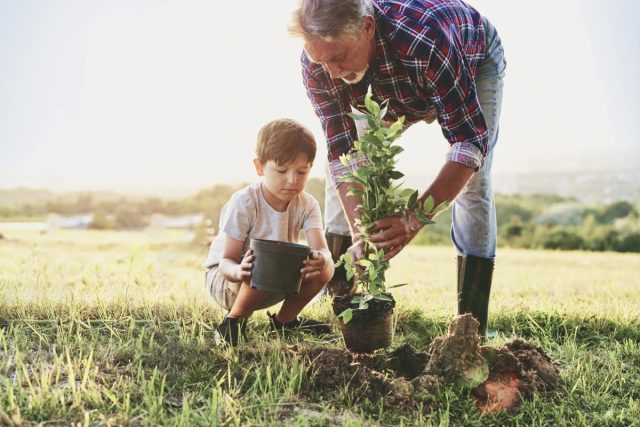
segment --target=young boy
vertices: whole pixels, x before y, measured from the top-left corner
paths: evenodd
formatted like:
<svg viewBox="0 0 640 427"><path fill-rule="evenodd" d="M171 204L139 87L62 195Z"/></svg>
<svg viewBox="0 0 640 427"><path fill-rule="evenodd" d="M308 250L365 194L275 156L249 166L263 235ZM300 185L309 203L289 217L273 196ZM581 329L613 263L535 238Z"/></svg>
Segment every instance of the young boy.
<svg viewBox="0 0 640 427"><path fill-rule="evenodd" d="M313 135L303 126L291 119L279 119L266 124L258 133L254 164L258 175L262 180L233 194L222 210L218 235L212 244L205 265L207 269L206 287L217 303L229 311L217 329L221 336L232 346L237 346L241 334L245 337L246 320L254 310L266 308L284 300L281 308L275 316L268 313L272 329L300 329L317 334L330 333L329 327L316 321L297 317L301 310L322 290L332 277L334 269L332 259L324 236L319 202L304 190L316 153L316 145ZM302 269L303 279L299 293L290 295L260 291L250 286L253 254L249 248L250 238L265 239L297 243L301 229L305 232L308 244L312 250Z"/></svg>

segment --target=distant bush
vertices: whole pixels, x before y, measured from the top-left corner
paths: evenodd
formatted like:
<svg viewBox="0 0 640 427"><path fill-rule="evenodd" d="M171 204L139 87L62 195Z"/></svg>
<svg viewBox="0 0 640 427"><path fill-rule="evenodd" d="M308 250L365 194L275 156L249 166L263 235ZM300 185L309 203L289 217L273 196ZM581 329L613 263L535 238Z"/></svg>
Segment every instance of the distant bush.
<svg viewBox="0 0 640 427"><path fill-rule="evenodd" d="M575 232L564 228L556 226L557 227L541 228L537 234L534 242L534 246L546 249L577 250L580 249L584 249L584 245L585 243L582 237Z"/></svg>
<svg viewBox="0 0 640 427"><path fill-rule="evenodd" d="M89 225L89 229L102 230L106 230L115 228L115 223L110 219L105 211L101 210L94 211L93 221Z"/></svg>
<svg viewBox="0 0 640 427"><path fill-rule="evenodd" d="M619 201L606 206L601 208L599 214L597 218L599 223L604 224L608 224L613 223L614 220L631 216L638 218L638 213L633 206L629 203L625 201Z"/></svg>
<svg viewBox="0 0 640 427"><path fill-rule="evenodd" d="M496 209L499 245L520 248L543 248L563 250L574 250L640 252L640 208L626 201L618 201L604 205L582 205L573 199L552 195L498 195L496 197ZM163 200L158 198L97 200L90 194L81 194L75 200L63 197L44 203L27 203L20 206L0 206L0 218L28 218L41 217L53 212L65 215L94 212L94 218L90 227L94 229L137 229L146 227L152 214L158 213L170 216L194 214L203 214L207 225L203 225L201 230L197 230L198 242L207 240L207 229L217 228L221 210L232 194L248 184L229 185L221 184L202 190L193 196L175 200ZM425 245L450 244L451 208L436 217L436 223L423 228L411 243ZM310 178L306 190L318 200L323 211L325 181L317 178Z"/></svg>
<svg viewBox="0 0 640 427"><path fill-rule="evenodd" d="M617 250L621 252L640 252L640 232L633 232L623 237L621 241Z"/></svg>
<svg viewBox="0 0 640 427"><path fill-rule="evenodd" d="M115 228L122 229L140 229L144 228L149 225L149 218L141 213L133 207L127 206L122 206L116 210L115 215Z"/></svg>

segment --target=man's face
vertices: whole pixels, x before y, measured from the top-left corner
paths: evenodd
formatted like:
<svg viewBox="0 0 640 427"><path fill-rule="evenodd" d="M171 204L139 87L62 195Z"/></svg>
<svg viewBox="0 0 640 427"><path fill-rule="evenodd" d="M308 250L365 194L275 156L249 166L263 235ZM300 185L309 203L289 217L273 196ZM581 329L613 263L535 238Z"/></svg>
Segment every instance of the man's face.
<svg viewBox="0 0 640 427"><path fill-rule="evenodd" d="M313 38L305 41L305 50L310 60L322 66L332 79L341 79L349 84L358 83L364 76L368 68L369 63L375 52L375 22L372 17L366 16L356 36L344 35L330 41L320 38Z"/></svg>

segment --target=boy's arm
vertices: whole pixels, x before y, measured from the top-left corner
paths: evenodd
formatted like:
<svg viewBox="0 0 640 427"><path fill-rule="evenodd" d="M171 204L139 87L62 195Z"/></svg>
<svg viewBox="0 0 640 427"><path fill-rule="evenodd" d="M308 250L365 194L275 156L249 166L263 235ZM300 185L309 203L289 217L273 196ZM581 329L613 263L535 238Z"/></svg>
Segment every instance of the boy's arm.
<svg viewBox="0 0 640 427"><path fill-rule="evenodd" d="M242 251L244 246L244 242L225 235L221 259L219 265L219 270L224 277L228 280L235 283L248 281L251 276L251 272L253 256L251 250L248 250L243 259L241 261Z"/></svg>
<svg viewBox="0 0 640 427"><path fill-rule="evenodd" d="M310 259L305 260L305 265L301 272L307 277L313 277L320 276L327 281L330 280L333 275L334 269L334 264L322 229L318 228L305 230L305 233L308 244L312 251Z"/></svg>

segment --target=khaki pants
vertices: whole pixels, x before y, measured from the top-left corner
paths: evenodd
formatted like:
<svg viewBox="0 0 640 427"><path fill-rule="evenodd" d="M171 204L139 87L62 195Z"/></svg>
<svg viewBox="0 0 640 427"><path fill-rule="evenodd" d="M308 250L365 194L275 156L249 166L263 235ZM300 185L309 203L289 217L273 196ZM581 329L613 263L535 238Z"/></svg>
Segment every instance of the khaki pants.
<svg viewBox="0 0 640 427"><path fill-rule="evenodd" d="M220 272L216 264L211 269L207 270L205 278L205 287L216 303L225 309L231 310L241 287L241 283L236 283L226 280ZM257 310L270 307L284 300L288 295L280 293L270 293L265 299L261 301L255 309Z"/></svg>

